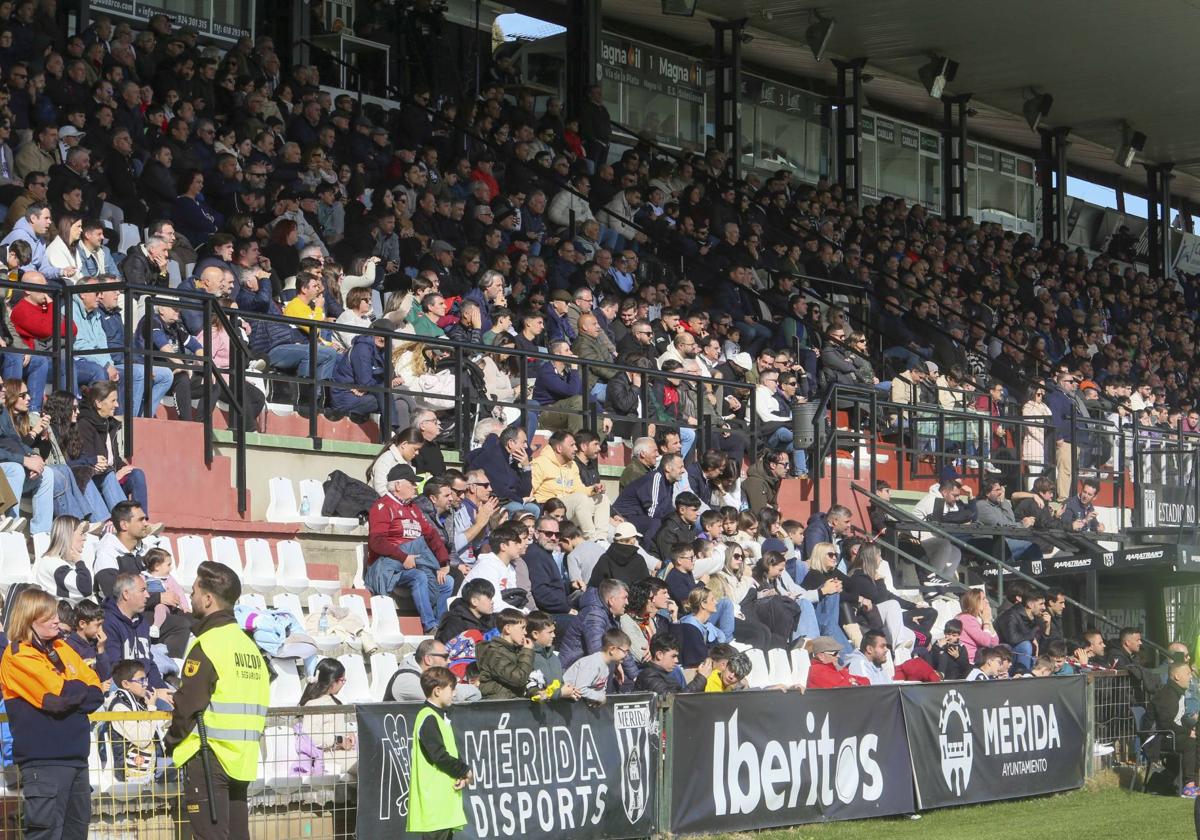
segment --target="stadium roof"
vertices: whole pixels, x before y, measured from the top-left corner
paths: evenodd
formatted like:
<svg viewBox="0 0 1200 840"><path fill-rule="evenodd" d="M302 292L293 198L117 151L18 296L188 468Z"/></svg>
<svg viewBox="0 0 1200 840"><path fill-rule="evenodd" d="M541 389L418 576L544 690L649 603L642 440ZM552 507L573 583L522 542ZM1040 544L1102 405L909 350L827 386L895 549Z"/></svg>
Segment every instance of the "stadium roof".
<svg viewBox="0 0 1200 840"><path fill-rule="evenodd" d="M1176 162L1173 192L1200 203L1200 115L1191 111L1195 83L1185 60L1200 29L1200 1L1182 0L1087 2L1080 0L960 0L947 4L924 0L836 0L816 3L787 0L699 0L695 18L662 16L659 4L638 0L604 0L605 18L664 34L697 55L709 55L714 37L707 20L746 18L751 41L743 48L744 61L791 75L833 81L836 72L829 58L868 57L866 73L872 77L864 89L869 106L941 125L942 107L918 80L918 70L935 53L959 62L957 78L945 88L948 94L973 93L971 104L980 113L969 123L969 135L1033 154L1041 143L1021 114L1031 87L1055 98L1045 127L1071 127L1070 168L1098 181L1144 195L1147 177L1140 164L1123 170L1112 161L1121 139L1121 120L1149 137L1138 163ZM804 39L813 11L837 21L823 62L816 62Z"/></svg>

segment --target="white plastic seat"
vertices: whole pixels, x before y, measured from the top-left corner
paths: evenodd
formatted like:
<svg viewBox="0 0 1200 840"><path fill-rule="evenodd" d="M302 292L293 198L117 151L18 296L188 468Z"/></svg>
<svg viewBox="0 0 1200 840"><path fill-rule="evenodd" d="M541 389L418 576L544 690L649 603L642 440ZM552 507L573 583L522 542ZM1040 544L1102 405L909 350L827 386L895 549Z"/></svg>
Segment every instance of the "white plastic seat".
<svg viewBox="0 0 1200 840"><path fill-rule="evenodd" d="M308 594L307 601L308 613L311 615L319 615L325 607L333 606L333 601L331 596L325 593L318 593Z"/></svg>
<svg viewBox="0 0 1200 840"><path fill-rule="evenodd" d="M45 555L50 543L50 535L47 531L46 533L38 533L32 535L32 541L34 550L33 554L35 561Z"/></svg>
<svg viewBox="0 0 1200 840"><path fill-rule="evenodd" d="M370 622L365 601L362 596L356 593L348 593L340 596L339 601L339 605L346 608L361 619L364 627L370 627Z"/></svg>
<svg viewBox="0 0 1200 840"><path fill-rule="evenodd" d="M383 701L387 687L392 677L398 668L398 662L395 654L388 652L381 652L371 656L371 700L375 702Z"/></svg>
<svg viewBox="0 0 1200 840"><path fill-rule="evenodd" d="M279 586L290 593L302 594L313 588L310 583L306 563L301 545L296 540L287 540L276 543L276 552L278 563L275 578Z"/></svg>
<svg viewBox="0 0 1200 840"><path fill-rule="evenodd" d="M811 663L808 651L803 648L797 648L792 650L790 654L792 673L795 684L803 686L807 686L807 679Z"/></svg>
<svg viewBox="0 0 1200 840"><path fill-rule="evenodd" d="M274 595L272 601L272 605L275 610L285 611L293 615L298 622L303 624L304 618L302 606L299 597L295 593L289 592L282 592Z"/></svg>
<svg viewBox="0 0 1200 840"><path fill-rule="evenodd" d="M147 547L156 547L164 550L173 557L178 565L178 558L172 545L171 538L165 534L159 534L147 538L143 541L143 545Z"/></svg>
<svg viewBox="0 0 1200 840"><path fill-rule="evenodd" d="M299 792L303 780L292 773L293 754L292 743L296 736L288 726L267 726L263 734L265 775L263 780L267 793L289 798Z"/></svg>
<svg viewBox="0 0 1200 840"><path fill-rule="evenodd" d="M185 535L176 540L179 553L176 557L176 570L174 574L177 580L185 590L190 588L195 579L198 568L201 563L209 560L208 553L203 538L197 535Z"/></svg>
<svg viewBox="0 0 1200 840"><path fill-rule="evenodd" d="M770 684L770 675L766 659L762 651L757 648L753 648L745 653L751 664L751 670L748 676L747 681L750 688L764 688Z"/></svg>
<svg viewBox="0 0 1200 840"><path fill-rule="evenodd" d="M344 645L342 638L334 634L327 634L323 635L318 632L313 635L314 642L323 655L332 656L341 652ZM333 606L333 601L329 594L321 593L308 594L308 615L318 617L318 629L319 627L319 617L326 608Z"/></svg>
<svg viewBox="0 0 1200 840"><path fill-rule="evenodd" d="M260 612L265 612L267 609L267 602L263 594L259 593L245 592L238 599L238 605L252 608Z"/></svg>
<svg viewBox="0 0 1200 840"><path fill-rule="evenodd" d="M131 248L140 243L141 239L141 233L136 225L128 223L121 223L119 233L119 243L117 249L118 253L124 254Z"/></svg>
<svg viewBox="0 0 1200 840"><path fill-rule="evenodd" d="M370 632L381 647L387 649L396 649L405 643L405 637L401 630L395 603L390 597L382 596L373 596L370 600L371 617Z"/></svg>
<svg viewBox="0 0 1200 840"><path fill-rule="evenodd" d="M299 702L302 692L302 681L299 674L291 663L284 662L276 664L276 678L271 682L270 691L270 704L272 708L279 707L296 706Z"/></svg>
<svg viewBox="0 0 1200 840"><path fill-rule="evenodd" d="M213 562L221 563L234 570L242 578L245 572L240 549L236 540L232 537L221 536L210 539L210 545Z"/></svg>
<svg viewBox="0 0 1200 840"><path fill-rule="evenodd" d="M323 508L325 497L322 481L315 479L302 479L299 483L300 499L309 499L310 516L319 515ZM351 517L322 517L324 523L341 531L352 531L359 527L359 519Z"/></svg>
<svg viewBox="0 0 1200 840"><path fill-rule="evenodd" d="M242 577L243 582L249 589L267 594L277 592L281 587L278 579L270 544L263 538L252 538L245 541L246 557L246 564L245 573Z"/></svg>
<svg viewBox="0 0 1200 840"><path fill-rule="evenodd" d="M301 521L295 490L290 478L279 476L269 478L269 502L265 517L268 522L287 523L293 523Z"/></svg>
<svg viewBox="0 0 1200 840"><path fill-rule="evenodd" d="M14 584L31 582L33 578L33 569L23 533L0 533L0 583L6 588Z"/></svg>
<svg viewBox="0 0 1200 840"><path fill-rule="evenodd" d="M342 690L339 694L339 699L344 698L343 703L363 703L370 702L371 696L371 687L362 654L349 654L340 659L346 670L346 681Z"/></svg>
<svg viewBox="0 0 1200 840"><path fill-rule="evenodd" d="M785 685L790 686L795 684L793 672L787 651L782 648L772 648L768 653L768 659L769 685Z"/></svg>
<svg viewBox="0 0 1200 840"><path fill-rule="evenodd" d="M299 498L298 513L300 520L306 527L314 529L322 529L330 525L330 518L321 514L324 498L323 488L320 482L310 479L301 479L299 483ZM308 514L299 514L299 510L303 509L307 502ZM314 484L317 490L312 489Z"/></svg>

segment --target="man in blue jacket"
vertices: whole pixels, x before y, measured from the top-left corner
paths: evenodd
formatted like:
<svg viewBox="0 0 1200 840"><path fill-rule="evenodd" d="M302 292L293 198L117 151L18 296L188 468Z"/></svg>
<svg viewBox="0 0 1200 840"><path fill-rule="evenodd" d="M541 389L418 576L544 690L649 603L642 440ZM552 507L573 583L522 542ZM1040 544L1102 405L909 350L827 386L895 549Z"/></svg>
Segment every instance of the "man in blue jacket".
<svg viewBox="0 0 1200 840"><path fill-rule="evenodd" d="M625 613L628 602L628 589L623 582L607 579L598 586L587 590L580 601L580 609L575 621L567 630L560 644L559 654L564 670L583 657L603 650L603 636L609 629L620 629L619 618ZM638 673L638 666L630 653L618 667L609 687L622 692L631 692Z"/></svg>
<svg viewBox="0 0 1200 840"><path fill-rule="evenodd" d="M539 411L532 410L532 405L551 410L541 421L543 428L576 432L584 426L581 412L583 408L582 379L577 366L563 361L554 360L541 366L536 377L526 427L527 436L531 438L538 425ZM569 357L575 356L566 340L551 341L548 349L551 354Z"/></svg>
<svg viewBox="0 0 1200 840"><path fill-rule="evenodd" d="M665 518L674 511L673 492L676 484L684 474L684 462L679 454L671 454L662 456L658 467L625 487L612 506L612 512L635 526L643 536L643 545L653 551L654 537Z"/></svg>
<svg viewBox="0 0 1200 840"><path fill-rule="evenodd" d="M560 634L565 633L574 619L576 612L572 607L570 598L571 590L559 546L559 533L560 523L554 517L542 516L535 525L535 541L529 545L523 558L529 574L531 594L538 609L549 614L554 618Z"/></svg>
<svg viewBox="0 0 1200 840"><path fill-rule="evenodd" d="M1089 417L1086 408L1078 398L1077 389L1081 378L1079 374L1061 369L1056 378L1056 388L1049 389L1044 401L1051 412L1050 421L1055 431L1055 460L1056 500L1065 500L1070 497L1074 488L1073 466L1077 470L1081 464L1072 464L1072 449L1074 444L1075 459L1082 460L1088 450L1088 436L1083 427Z"/></svg>
<svg viewBox="0 0 1200 840"><path fill-rule="evenodd" d="M103 627L106 640L103 656L110 669L123 659L137 660L142 664L149 682L149 688L155 695L160 707L170 709L170 692L151 653L150 630L151 622L145 612L148 598L148 592L145 580L137 572L121 572L114 581L112 596L105 601Z"/></svg>
<svg viewBox="0 0 1200 840"><path fill-rule="evenodd" d="M335 411L349 415L352 421L358 423L366 422L370 414L379 412L381 423L385 402L390 396L383 391L371 393L359 389L365 387L380 387L385 386L386 340L383 336L359 335L354 338L349 352L339 356L331 378L336 382L358 387L332 388L332 406ZM388 318L379 318L370 325L372 329L394 330L394 324ZM391 412L392 429L398 428L399 413L393 404Z"/></svg>
<svg viewBox="0 0 1200 840"><path fill-rule="evenodd" d="M119 376L126 375L123 350L125 346L124 323L119 290L99 292L97 309L110 353L114 353L113 362ZM175 375L169 367L157 364L152 366L153 382L151 388L150 416L154 416L164 396L171 390ZM134 355L131 373L133 380L133 402L135 413L141 413L144 387L144 360ZM144 332L140 322L134 332L134 347L140 349L144 347ZM121 278L111 274L105 274L98 277L100 283L120 282ZM159 342L160 337L154 339L155 349L163 350L170 342ZM175 348L166 352L183 352L183 348ZM118 396L123 399L123 388ZM196 344L189 352L195 352Z"/></svg>
<svg viewBox="0 0 1200 840"><path fill-rule="evenodd" d="M514 518L524 512L539 514L541 509L532 499L531 473L528 449L528 437L525 429L515 425L506 427L497 435L492 433L486 437L481 447L469 453L467 460L468 469L482 469L491 485L492 495L501 501L505 510Z"/></svg>

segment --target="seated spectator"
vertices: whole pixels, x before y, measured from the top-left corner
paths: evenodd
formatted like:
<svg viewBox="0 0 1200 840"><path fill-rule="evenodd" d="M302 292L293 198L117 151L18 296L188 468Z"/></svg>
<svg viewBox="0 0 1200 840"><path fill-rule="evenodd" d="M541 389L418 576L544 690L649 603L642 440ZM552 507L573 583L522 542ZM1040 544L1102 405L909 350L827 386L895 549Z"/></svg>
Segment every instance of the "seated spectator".
<svg viewBox="0 0 1200 840"><path fill-rule="evenodd" d="M782 373L772 369L762 373L759 378L755 402L755 408L760 422L759 433L764 440L767 448L777 453L788 453L791 457L791 473L793 477L807 478L808 473L805 449L797 449L793 444L792 421L792 408L796 395L797 376L792 372Z"/></svg>
<svg viewBox="0 0 1200 840"><path fill-rule="evenodd" d="M499 524L502 520L496 515L500 504L492 495L492 485L482 470L472 469L465 476L466 487L453 518L453 544L451 549L456 567L464 574L469 571L481 554L490 536L493 522Z"/></svg>
<svg viewBox="0 0 1200 840"><path fill-rule="evenodd" d="M665 518L653 541L654 552L660 559L667 560L675 545L686 542L690 543L696 536L696 527L700 514L701 500L691 491L684 491L675 496L674 511Z"/></svg>
<svg viewBox="0 0 1200 840"><path fill-rule="evenodd" d="M820 636L809 643L811 658L807 682L807 689L823 689L849 687L869 684L869 679L852 674L847 668L840 667L838 663L839 655L843 650L843 645L839 640L826 636Z"/></svg>
<svg viewBox="0 0 1200 840"><path fill-rule="evenodd" d="M155 306L136 327L134 346L143 349L147 318L150 322L150 334L154 350L177 356L178 360L173 376L171 370L160 365L154 366L154 383L152 387L150 411L152 416L166 393L174 395L178 419L186 421L203 421L202 414L193 414L193 395L203 403L203 374L196 368L197 362L188 362L185 357L198 357L204 350L202 343L189 333L182 320L180 310L173 306L165 304ZM134 408L140 413L140 384L143 374L134 376ZM144 370L140 359L134 359L134 371ZM119 314L116 319L116 326L120 326ZM162 391L163 383L168 387Z"/></svg>
<svg viewBox="0 0 1200 840"><path fill-rule="evenodd" d="M890 588L887 574L883 571L884 563L878 545L870 544L860 546L850 561L850 572L844 582L844 594L850 598L865 599L878 614L883 626L875 628L883 631L891 647L927 647L929 640L929 634L937 615L936 610L899 597Z"/></svg>
<svg viewBox="0 0 1200 840"><path fill-rule="evenodd" d="M624 491L629 485L655 468L659 459L659 449L653 437L643 437L635 440L632 446L629 462L623 470L619 478L618 485L620 491Z"/></svg>
<svg viewBox="0 0 1200 840"><path fill-rule="evenodd" d="M842 643L844 652L848 655L855 649L847 635L847 626L854 633L857 625L843 624L842 597L846 577L837 569L839 558L834 543L817 543L807 561L808 572L799 583L803 589L818 592L818 600L814 606L819 628L823 636L835 639Z"/></svg>
<svg viewBox="0 0 1200 840"><path fill-rule="evenodd" d="M751 578L753 584L746 593L741 603L743 613L771 629L775 635L783 637L785 647L802 638L814 638L820 634L814 603L818 597L817 593L805 591L792 581L786 569L786 561L782 552L770 550L764 552L753 568ZM732 551L727 557L736 559L738 552Z"/></svg>
<svg viewBox="0 0 1200 840"><path fill-rule="evenodd" d="M87 563L81 558L87 533L87 523L72 516L60 516L55 519L50 534L50 542L44 554L36 560L33 570L33 581L44 590L54 595L60 601L64 599L74 604L91 595L93 587L91 573Z"/></svg>
<svg viewBox="0 0 1200 840"><path fill-rule="evenodd" d="M81 446L80 457L94 464L95 474L93 479L111 510L119 502L130 499L148 513L148 496L145 473L122 458L119 433L123 424L114 417L118 406L118 384L106 379L92 383L85 391L79 413L78 428Z"/></svg>
<svg viewBox="0 0 1200 840"><path fill-rule="evenodd" d="M604 703L611 683L630 692L637 681L620 676L617 667L630 657L630 641L624 632L618 629L609 629L603 633L599 651L578 658L566 668L563 678L565 685L573 686L581 698L591 703L600 704Z"/></svg>
<svg viewBox="0 0 1200 840"><path fill-rule="evenodd" d="M19 516L19 504L22 497L29 496L32 501L32 519L30 523L30 534L49 533L53 521L56 478L54 471L47 470L45 461L27 445L15 427L13 417L7 410L0 413L0 468L16 501L6 514L15 522Z"/></svg>
<svg viewBox="0 0 1200 840"><path fill-rule="evenodd" d="M448 579L449 554L434 525L426 519L416 502L416 476L410 467L399 465L392 468L388 475L388 490L370 510L368 548L364 581L373 594L393 597L396 587L408 588L426 634L432 634L446 610L446 603L453 590L453 579Z"/></svg>
<svg viewBox="0 0 1200 840"><path fill-rule="evenodd" d="M137 286L154 287L164 290L168 289L171 281L168 267L170 263L169 247L166 241L160 237L150 236L145 241L130 248L120 266L121 275L129 284Z"/></svg>
<svg viewBox="0 0 1200 840"><path fill-rule="evenodd" d="M385 690L383 699L387 702L418 702L418 694L423 701L424 696L421 692L421 675L432 667L448 667L449 655L445 642L437 639L424 639L418 645L415 650L404 658L396 672L392 675ZM460 681L454 690L454 703L466 703L481 699L479 690Z"/></svg>
<svg viewBox="0 0 1200 840"><path fill-rule="evenodd" d="M609 546L607 539L601 541L585 539L582 530L574 523L560 519L560 545L566 556L567 573L572 593L572 598L577 598L586 588L587 582L591 576L591 571ZM553 504L561 504L556 499L552 499ZM549 511L550 501L545 507Z"/></svg>
<svg viewBox="0 0 1200 840"><path fill-rule="evenodd" d="M604 634L610 630L619 630L619 619L625 612L628 602L628 587L620 581L605 580L597 587L589 589L582 598L578 618L565 633L559 647L562 664L567 669L578 660L605 649ZM623 646L626 650L621 665L623 691L630 691L636 681L638 668L629 652L629 645L627 640Z"/></svg>
<svg viewBox="0 0 1200 840"><path fill-rule="evenodd" d="M984 647L979 649L975 666L966 677L966 681L993 680L1002 678L1008 675L1009 669L1002 649L995 647Z"/></svg>
<svg viewBox="0 0 1200 840"><path fill-rule="evenodd" d="M742 490L745 495L750 512L757 515L759 511L768 508L776 508L780 485L788 470L791 459L785 454L768 451L762 456L761 460L750 467L742 484Z"/></svg>
<svg viewBox="0 0 1200 840"><path fill-rule="evenodd" d="M92 600L85 599L78 602L73 608L69 628L62 628L67 633L65 641L79 656L81 660L95 671L104 689L108 688L104 684L111 680L111 670L108 665L108 660L103 655L106 641L102 630L104 611L101 605Z"/></svg>
<svg viewBox="0 0 1200 840"><path fill-rule="evenodd" d="M367 481L378 494L382 495L387 491L388 477L391 470L398 465L411 466L424 443L417 429L410 428L393 432L388 444L384 446L367 471Z"/></svg>
<svg viewBox="0 0 1200 840"><path fill-rule="evenodd" d="M869 631L864 634L858 650L848 658L847 669L851 677L859 678L861 684L882 685L892 684L892 679L884 669L890 653L890 647L883 633L876 631Z"/></svg>
<svg viewBox="0 0 1200 840"><path fill-rule="evenodd" d="M645 558L639 549L639 540L642 536L630 522L620 522L613 528L613 543L599 559L593 569L587 585L590 589L596 587L604 580L609 579L618 580L630 586L654 570L648 568Z"/></svg>
<svg viewBox="0 0 1200 840"><path fill-rule="evenodd" d="M30 249L29 261L20 267L23 272L37 272L51 282L60 285L76 276L78 272L74 267L59 269L50 262L46 253L46 246L43 239L51 229L52 219L50 208L45 203L33 202L26 207L23 217L16 221L12 229L0 242L0 246L10 246L16 242L23 242L29 245Z"/></svg>
<svg viewBox="0 0 1200 840"><path fill-rule="evenodd" d="M634 687L634 691L647 691L659 694L690 693L703 693L708 680L713 671L712 662L707 658L696 667L694 677L688 682L682 682L680 670L680 643L670 634L660 634L651 639L648 651L650 659L643 664Z"/></svg>
<svg viewBox="0 0 1200 840"><path fill-rule="evenodd" d="M528 589L520 587L516 565L526 551L526 533L524 527L514 522L507 522L493 529L489 540L492 551L479 557L464 579L464 584L477 579L487 580L494 588L493 604L496 609L516 608L521 611L530 606ZM509 598L515 599L510 603Z"/></svg>
<svg viewBox="0 0 1200 840"><path fill-rule="evenodd" d="M496 617L496 625L499 635L477 647L477 660L480 672L480 691L485 699L513 699L526 696L534 663L534 647L527 635L526 616L516 609L504 609Z"/></svg>
<svg viewBox="0 0 1200 840"><path fill-rule="evenodd" d="M554 433L531 464L531 493L534 501L543 505L552 498L560 499L566 507L568 517L579 526L589 540L607 539L609 526L609 502L605 495L583 485L575 458L577 450L573 434L562 430Z"/></svg>
<svg viewBox="0 0 1200 840"><path fill-rule="evenodd" d="M1102 533L1104 529L1103 523L1098 520L1095 505L1092 503L1099 491L1099 484L1094 478L1086 477L1079 481L1079 489L1077 494L1067 499L1063 507L1060 519L1063 527L1069 530L1096 533Z"/></svg>
<svg viewBox="0 0 1200 840"><path fill-rule="evenodd" d="M961 500L964 487L957 477L946 477L928 491L913 508L913 515L920 519L940 524L965 524L974 520L974 511ZM946 539L926 533L918 533L927 563L938 571L929 574L923 583L934 586L957 580L957 571L962 559L961 550Z"/></svg>
<svg viewBox="0 0 1200 840"><path fill-rule="evenodd" d="M112 584L112 594L104 603L103 633L106 638L104 656L110 669L114 671L117 663L122 660L137 660L144 669L149 681L149 686L160 708L170 709L172 692L163 678L151 649L150 632L151 622L146 615L148 593L145 581L138 572L120 572Z"/></svg>
<svg viewBox="0 0 1200 840"><path fill-rule="evenodd" d="M495 587L486 579L477 578L463 583L458 597L449 607L438 627L435 638L444 643L448 643L461 634L468 632L478 633L481 640L488 632L494 631L494 599L496 595Z"/></svg>
<svg viewBox="0 0 1200 840"><path fill-rule="evenodd" d="M543 516L536 521L534 539L525 551L524 560L528 571L530 583L530 593L539 610L566 624L575 612L571 600L572 591L565 566L565 556L560 561L560 528L565 527L552 517Z"/></svg>
<svg viewBox="0 0 1200 840"><path fill-rule="evenodd" d="M971 661L965 646L961 641L963 626L961 621L957 619L946 620L942 638L938 640L922 654L930 666L941 675L942 679L949 680L965 679L972 669Z"/></svg>
<svg viewBox="0 0 1200 840"><path fill-rule="evenodd" d="M482 446L469 454L467 462L470 467L482 470L490 487L491 493L512 517L522 512L539 513L541 508L532 500L532 485L527 432L518 426L511 425L506 427L498 434L491 434L486 437Z"/></svg>
<svg viewBox="0 0 1200 840"><path fill-rule="evenodd" d="M53 338L56 330L61 337L67 336L65 319L55 316L55 308L49 295L40 291L28 291L7 311L15 335L14 346L45 351L53 349ZM30 411L40 412L47 382L50 374L50 359L45 356L36 356L31 354L5 353L3 357L3 374L6 379L24 379L29 386L31 398ZM47 279L39 272L27 271L20 277L23 283L39 286L47 285ZM72 324L72 336L78 330Z"/></svg>
<svg viewBox="0 0 1200 840"><path fill-rule="evenodd" d="M651 546L662 523L673 510L673 489L682 477L685 471L683 457L672 454L661 457L657 470L649 472L622 490L613 506L613 512L619 515L642 533L643 543Z"/></svg>
<svg viewBox="0 0 1200 840"><path fill-rule="evenodd" d="M582 429L584 422L582 414L584 407L581 376L577 365L559 360L552 360L541 365L535 378L531 404L540 408L538 412L530 411L527 426L527 433L537 426L556 431L566 430L573 433ZM558 340L550 342L549 351L553 355L570 357L574 355L567 341Z"/></svg>
<svg viewBox="0 0 1200 840"><path fill-rule="evenodd" d="M107 748L117 782L148 782L162 777L166 771L162 768L167 759L163 744L165 722L145 718L155 709L147 702L153 698L149 684L149 675L140 659L124 659L112 666L112 690L104 704L104 712L118 713L116 719L100 727L98 736ZM172 766L170 773L175 776L178 771ZM133 716L138 713L144 715L141 720Z"/></svg>
<svg viewBox="0 0 1200 840"><path fill-rule="evenodd" d="M387 340L384 336L358 335L354 339L348 352L338 357L331 377L333 381L354 387L331 387L331 405L334 411L349 415L352 422L366 423L371 414L378 414L382 424L386 401L392 396L385 390L370 392L362 389L396 387L399 381L395 376L390 383L384 380L387 369L386 356ZM410 418L407 407L393 397L391 407L391 427L393 431L408 427ZM392 331L393 325L388 319L380 318L370 325L372 329Z"/></svg>
<svg viewBox="0 0 1200 840"><path fill-rule="evenodd" d="M1181 778L1183 783L1181 795L1186 798L1196 798L1198 794L1197 781L1197 768L1200 751L1195 732L1197 720L1195 713L1185 709L1185 696L1188 692L1193 675L1191 665L1187 663L1174 663L1168 668L1167 681L1153 696L1152 705L1156 727L1170 731L1174 738L1174 748L1181 756Z"/></svg>
<svg viewBox="0 0 1200 840"><path fill-rule="evenodd" d="M992 623L992 611L991 604L982 590L976 589L969 589L960 596L960 612L956 618L961 626L961 641L969 663L977 663L980 649L995 647L1000 642Z"/></svg>
<svg viewBox="0 0 1200 840"><path fill-rule="evenodd" d="M1034 590L1026 593L1021 600L1013 604L1000 615L996 622L996 631L1001 642L1009 647L1013 652L1016 665L1027 671L1031 670L1040 652L1041 645L1050 626L1051 616L1045 608L1045 595L1040 591Z"/></svg>
<svg viewBox="0 0 1200 840"><path fill-rule="evenodd" d="M1019 527L1030 528L1033 524L1032 518L1027 518L1018 523L1009 500L1005 498L1006 489L1003 482L994 478L985 478L982 482L982 495L975 503L976 519L982 525L1018 528ZM1035 562L1043 559L1040 547L1031 540L1006 537L1004 539L1013 562Z"/></svg>

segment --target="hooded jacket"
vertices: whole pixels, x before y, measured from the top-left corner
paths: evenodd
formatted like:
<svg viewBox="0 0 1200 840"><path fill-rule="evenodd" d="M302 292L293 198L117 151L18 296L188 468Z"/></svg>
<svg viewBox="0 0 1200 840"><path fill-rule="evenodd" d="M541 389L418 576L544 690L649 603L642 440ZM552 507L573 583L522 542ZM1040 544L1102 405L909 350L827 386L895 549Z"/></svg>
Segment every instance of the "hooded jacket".
<svg viewBox="0 0 1200 840"><path fill-rule="evenodd" d="M609 579L619 580L630 586L650 574L646 562L637 546L613 542L594 566L588 585L590 587L597 587L602 580Z"/></svg>
<svg viewBox="0 0 1200 840"><path fill-rule="evenodd" d="M106 636L105 651L100 655L109 671L120 661L126 659L138 660L144 667L151 689L165 688L166 684L150 651L151 644L149 633L152 622L146 619L144 612L131 619L122 612L113 598L108 598L104 604L103 630Z"/></svg>
<svg viewBox="0 0 1200 840"><path fill-rule="evenodd" d="M658 557L665 563L670 562L670 554L675 545L686 542L691 543L696 537L696 529L692 526L685 523L676 511L667 516L653 541L653 546Z"/></svg>
<svg viewBox="0 0 1200 840"><path fill-rule="evenodd" d="M757 515L764 507L776 507L781 479L771 475L764 463L760 461L749 468L742 486L751 512Z"/></svg>
<svg viewBox="0 0 1200 840"><path fill-rule="evenodd" d="M22 271L28 271L33 270L42 273L48 281L58 281L61 285L61 270L50 263L46 257L46 246L43 240L35 234L28 219L23 217L16 221L10 233L0 241L0 245L8 246L17 241L27 242L31 248L31 257L29 263L21 267Z"/></svg>
<svg viewBox="0 0 1200 840"><path fill-rule="evenodd" d="M481 636L493 631L494 625L494 616L490 614L477 617L472 612L464 599L459 598L450 604L433 637L445 644L462 633L471 630L479 632Z"/></svg>
<svg viewBox="0 0 1200 840"><path fill-rule="evenodd" d="M355 387L382 385L385 367L384 349L376 346L374 336L368 335L358 335L353 340L349 352L339 355L332 376L333 381Z"/></svg>

